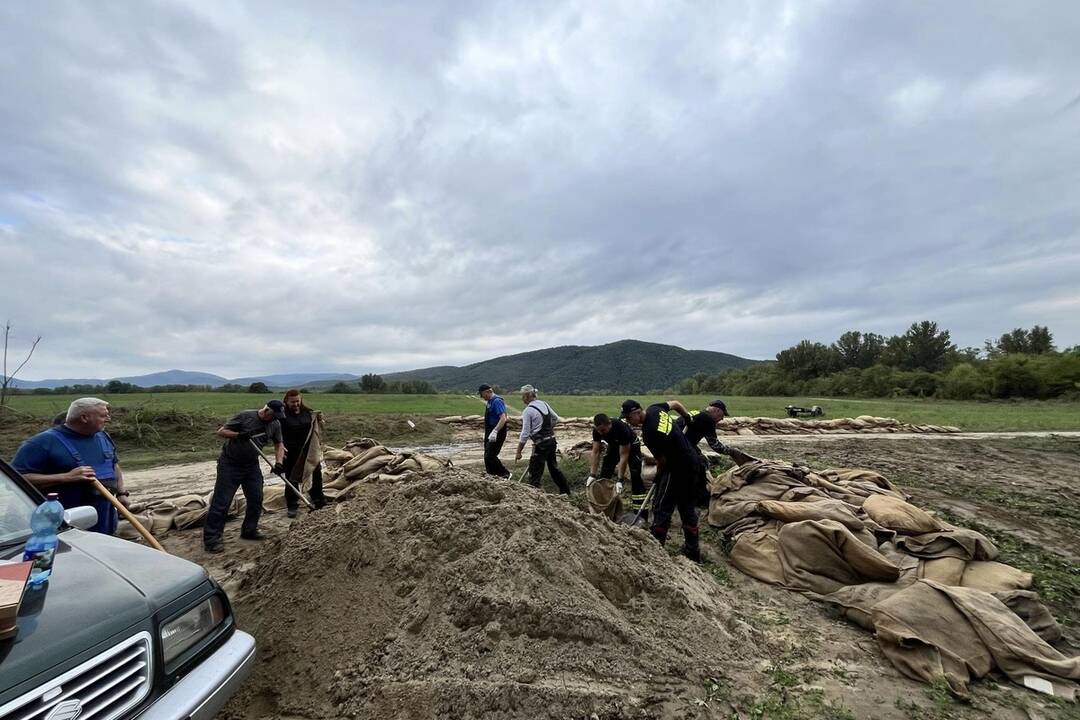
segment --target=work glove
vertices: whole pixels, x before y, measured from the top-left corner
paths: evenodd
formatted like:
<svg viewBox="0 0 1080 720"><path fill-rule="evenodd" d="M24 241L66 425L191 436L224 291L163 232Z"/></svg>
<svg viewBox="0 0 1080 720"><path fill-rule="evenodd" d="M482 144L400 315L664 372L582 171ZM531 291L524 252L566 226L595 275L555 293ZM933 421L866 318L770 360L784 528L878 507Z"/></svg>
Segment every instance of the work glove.
<svg viewBox="0 0 1080 720"><path fill-rule="evenodd" d="M498 433L498 429L494 429L488 434L487 438L489 442L495 442L497 438Z"/></svg>
<svg viewBox="0 0 1080 720"><path fill-rule="evenodd" d="M275 474L280 475L284 474L285 469L282 463L275 462L272 468L272 472Z"/></svg>
<svg viewBox="0 0 1080 720"><path fill-rule="evenodd" d="M615 484L615 494L617 495L621 495L623 490L623 483L617 481Z"/></svg>
<svg viewBox="0 0 1080 720"><path fill-rule="evenodd" d="M589 475L587 478L585 486L587 488L591 486L596 480L596 479L593 475Z"/></svg>

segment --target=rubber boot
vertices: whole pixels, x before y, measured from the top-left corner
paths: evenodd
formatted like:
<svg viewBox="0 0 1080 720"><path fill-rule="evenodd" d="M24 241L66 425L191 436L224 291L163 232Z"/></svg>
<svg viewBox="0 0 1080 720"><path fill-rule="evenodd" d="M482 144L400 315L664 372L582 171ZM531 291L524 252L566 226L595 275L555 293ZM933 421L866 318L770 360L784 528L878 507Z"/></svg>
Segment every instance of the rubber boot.
<svg viewBox="0 0 1080 720"><path fill-rule="evenodd" d="M699 530L698 526L683 526L684 538L684 545L681 552L685 557L698 564L702 563L699 540Z"/></svg>
<svg viewBox="0 0 1080 720"><path fill-rule="evenodd" d="M651 534L658 540L661 546L665 546L668 533L668 527L653 526L650 529Z"/></svg>

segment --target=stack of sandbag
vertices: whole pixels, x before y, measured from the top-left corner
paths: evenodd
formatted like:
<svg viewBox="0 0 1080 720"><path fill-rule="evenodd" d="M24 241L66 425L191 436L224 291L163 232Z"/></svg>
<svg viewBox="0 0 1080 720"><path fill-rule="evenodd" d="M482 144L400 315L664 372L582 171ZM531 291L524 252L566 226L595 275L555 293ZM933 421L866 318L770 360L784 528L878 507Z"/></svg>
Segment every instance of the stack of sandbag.
<svg viewBox="0 0 1080 720"><path fill-rule="evenodd" d="M445 462L429 455L411 452L395 452L371 438L359 438L348 441L343 450L328 448L324 451L324 462L326 469L323 480L323 491L328 500L344 500L352 496L364 482L399 481L440 470L446 467Z"/></svg>
<svg viewBox="0 0 1080 720"><path fill-rule="evenodd" d="M997 668L1019 684L1074 700L1080 675L1080 658L1067 658L1048 644L1061 638L1060 627L1032 590L1032 575L997 561L998 550L988 538L973 530L953 526L909 503L906 495L883 476L869 470L829 469L816 472L805 466L759 460L730 470L713 482L707 521L732 540L730 559L737 568L759 580L801 592L839 607L850 620L874 632L884 653L905 675L928 682L943 676L954 693L967 695L969 682Z"/></svg>
<svg viewBox="0 0 1080 720"><path fill-rule="evenodd" d="M895 419L870 416L861 416L854 418L816 419L802 419L759 417L728 417L717 424L717 434L732 435L764 435L890 433L958 433L960 429L954 426L903 423ZM437 417L437 421L459 428L469 428L482 429L484 420L482 415ZM581 430L591 430L593 420L587 417L561 418L558 428ZM512 431L521 431L521 417L509 417L508 425Z"/></svg>
<svg viewBox="0 0 1080 720"><path fill-rule="evenodd" d="M129 509L139 522L155 536L163 535L171 530L180 530L203 526L208 512L212 493L204 495L192 494L169 498L132 503ZM273 512L285 509L284 492L284 485L264 486L263 501L264 512ZM243 514L246 507L246 501L242 493L238 492L234 497L227 511L227 518L233 518ZM131 540L138 540L142 537L126 520L120 519L116 534L120 537Z"/></svg>

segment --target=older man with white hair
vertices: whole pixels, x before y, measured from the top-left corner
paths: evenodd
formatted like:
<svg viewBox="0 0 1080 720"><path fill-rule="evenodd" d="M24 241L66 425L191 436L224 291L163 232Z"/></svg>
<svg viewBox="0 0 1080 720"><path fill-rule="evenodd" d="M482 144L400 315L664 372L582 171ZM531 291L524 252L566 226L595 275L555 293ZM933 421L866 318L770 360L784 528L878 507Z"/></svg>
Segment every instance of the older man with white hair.
<svg viewBox="0 0 1080 720"><path fill-rule="evenodd" d="M522 429L515 458L516 461L521 459L524 447L530 439L534 444L528 467L529 482L535 487L540 488L545 463L552 478L562 494L569 494L569 488L565 477L558 466L557 445L554 429L560 418L546 402L539 400L536 388L527 384L520 389L522 402L526 404L522 414Z"/></svg>
<svg viewBox="0 0 1080 720"><path fill-rule="evenodd" d="M75 400L70 404L63 423L50 428L28 439L21 445L12 461L12 466L30 482L44 492L56 492L65 508L90 505L98 511L98 522L91 530L107 534L115 533L118 519L116 510L109 501L98 493L92 482L96 479L126 506L129 494L125 489L114 443L104 428L111 419L108 402L97 398L89 397Z"/></svg>

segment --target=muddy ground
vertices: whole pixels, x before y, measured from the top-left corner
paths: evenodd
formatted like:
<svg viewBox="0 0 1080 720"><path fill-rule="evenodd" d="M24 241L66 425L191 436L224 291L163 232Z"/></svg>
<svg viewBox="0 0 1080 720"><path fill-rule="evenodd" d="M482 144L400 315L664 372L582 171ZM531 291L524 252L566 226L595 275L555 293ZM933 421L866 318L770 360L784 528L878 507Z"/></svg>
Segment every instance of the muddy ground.
<svg viewBox="0 0 1080 720"><path fill-rule="evenodd" d="M228 712L228 717L439 717L572 717L915 718L1078 718L1080 711L1003 682L977 682L971 703L958 702L941 689L906 680L884 659L871 635L843 621L822 605L745 577L729 565L716 533L704 533L708 562L700 569L672 553L656 554L647 534L579 518L577 506L560 498L544 497L537 517L527 486L503 487L493 501L468 469L440 482L442 500L460 503L469 524L459 525L433 505L422 522L402 522L401 488L376 487L351 505L290 521L282 514L264 515L263 527L274 539L259 544L240 540L236 521L227 526L225 555L205 555L198 529L164 536L166 549L207 566L235 598L240 625L257 634L262 670ZM1080 646L1080 439L1075 437L963 438L847 438L739 438L739 445L755 455L802 462L815 467L856 466L877 470L908 489L917 504L987 533L1000 547L1005 561L1036 573L1037 588L1065 628L1064 653L1075 656ZM197 464L129 473L134 492L162 497L211 488L213 465ZM486 622L423 613L415 608L443 596L463 598ZM513 548L529 562L504 567L485 589L482 570L506 560L483 554L490 545ZM620 597L628 576L641 589L649 632ZM466 553L447 551L478 522L495 534ZM361 534L348 536L345 564L320 559L340 546L328 538L363 525ZM515 595L499 578L517 578L538 601L518 606L502 597ZM358 589L327 604L325 589L345 582ZM607 587L606 609L598 617L586 598ZM468 584L454 584L438 569L456 563ZM573 559L568 566L547 567L545 548ZM574 598L563 603L552 584L564 583ZM677 615L668 629L653 622L666 611ZM476 462L475 450L457 455L459 467ZM531 544L517 545L521 527L532 527ZM421 639L399 629L416 622ZM421 577L407 570L415 552ZM417 545L405 551L397 545L404 537ZM662 588L648 580L659 574L665 578ZM544 614L544 603L563 612ZM413 502L431 502L421 491ZM604 581L605 566L617 571ZM669 597L684 598L665 609ZM519 632L506 630L518 618Z"/></svg>

